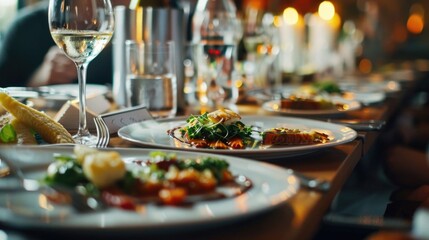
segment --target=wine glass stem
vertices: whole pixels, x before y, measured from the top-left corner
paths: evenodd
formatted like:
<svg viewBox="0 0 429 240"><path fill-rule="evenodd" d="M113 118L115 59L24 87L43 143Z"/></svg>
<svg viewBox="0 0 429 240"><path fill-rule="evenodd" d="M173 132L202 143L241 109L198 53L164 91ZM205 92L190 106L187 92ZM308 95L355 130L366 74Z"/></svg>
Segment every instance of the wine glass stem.
<svg viewBox="0 0 429 240"><path fill-rule="evenodd" d="M90 134L87 128L86 113L86 79L87 69L88 63L76 63L78 75L79 95L79 128L77 134L77 138L90 135Z"/></svg>

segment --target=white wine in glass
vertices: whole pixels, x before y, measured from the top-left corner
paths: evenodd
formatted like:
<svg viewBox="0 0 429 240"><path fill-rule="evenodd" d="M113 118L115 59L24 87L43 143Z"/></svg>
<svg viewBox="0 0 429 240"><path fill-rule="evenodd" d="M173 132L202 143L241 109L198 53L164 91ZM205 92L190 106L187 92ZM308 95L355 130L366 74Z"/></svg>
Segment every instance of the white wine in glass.
<svg viewBox="0 0 429 240"><path fill-rule="evenodd" d="M77 134L73 136L77 143L88 145L95 145L96 137L90 134L87 128L86 115L86 72L89 62L99 54L109 42L113 34L114 28L114 17L112 7L110 0L50 0L49 7L49 25L51 34L55 42L64 52L70 59L74 61L77 67L79 87L79 125Z"/></svg>

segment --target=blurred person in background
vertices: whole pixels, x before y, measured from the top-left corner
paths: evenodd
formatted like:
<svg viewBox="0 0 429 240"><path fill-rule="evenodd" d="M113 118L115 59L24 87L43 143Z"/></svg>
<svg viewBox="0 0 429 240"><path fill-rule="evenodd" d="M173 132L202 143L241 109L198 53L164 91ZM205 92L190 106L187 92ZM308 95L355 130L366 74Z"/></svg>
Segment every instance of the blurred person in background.
<svg viewBox="0 0 429 240"><path fill-rule="evenodd" d="M34 87L55 84L64 84L77 82L77 73L75 64L57 47L52 38L49 30L48 19L48 7L49 1L45 0L39 3L24 8L19 11L17 16L6 31L0 50L0 87L19 86L23 86ZM111 41L102 52L90 63L87 73L87 83L108 84L112 83L113 76L112 55L112 45ZM124 5L128 6L131 0L111 0L113 6Z"/></svg>
<svg viewBox="0 0 429 240"><path fill-rule="evenodd" d="M400 111L391 128L392 130L383 136L386 154L385 159L385 167L388 174L393 181L398 185L406 187L416 187L425 186L429 189L429 93L429 85L427 79L429 76L429 70L424 70L418 74L425 80L415 83L413 95L411 95L405 104L404 108ZM394 31L391 38L391 45L395 45L395 48L391 47L391 58L395 61L411 60L411 62L418 60L429 66L429 46L427 43L429 39L429 33L425 14L429 9L429 3L426 1L401 1L395 5L401 7L402 11L398 9L395 18L401 20L401 26L395 25ZM427 197L429 200L429 190L428 191Z"/></svg>

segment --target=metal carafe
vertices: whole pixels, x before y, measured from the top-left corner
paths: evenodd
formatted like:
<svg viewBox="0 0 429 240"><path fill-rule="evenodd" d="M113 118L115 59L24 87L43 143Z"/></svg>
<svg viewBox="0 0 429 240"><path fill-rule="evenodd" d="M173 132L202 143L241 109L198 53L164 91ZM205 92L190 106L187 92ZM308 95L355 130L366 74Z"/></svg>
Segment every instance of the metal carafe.
<svg viewBox="0 0 429 240"><path fill-rule="evenodd" d="M183 94L184 71L183 66L186 35L185 17L182 9L174 8L154 8L150 7L134 10L128 8L123 6L119 6L115 8L115 16L116 20L115 27L115 32L113 38L113 66L114 70L113 87L113 97L116 103L120 107L125 107L127 103L126 89L125 85L126 75L126 61L125 44L126 40L132 40L148 42L159 42L174 41L176 46L175 51L176 61L178 110L182 109L185 105Z"/></svg>

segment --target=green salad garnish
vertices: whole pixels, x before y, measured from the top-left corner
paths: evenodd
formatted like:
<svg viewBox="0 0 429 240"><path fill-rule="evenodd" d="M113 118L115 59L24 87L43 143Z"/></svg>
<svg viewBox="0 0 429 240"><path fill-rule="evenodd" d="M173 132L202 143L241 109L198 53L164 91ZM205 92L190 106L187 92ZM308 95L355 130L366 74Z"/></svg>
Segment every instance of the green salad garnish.
<svg viewBox="0 0 429 240"><path fill-rule="evenodd" d="M342 91L337 83L329 81L322 81L318 82L314 82L312 85L320 92L325 92L331 94L336 93L341 94L342 92Z"/></svg>
<svg viewBox="0 0 429 240"><path fill-rule="evenodd" d="M82 166L78 163L74 157L66 155L59 155L55 157L54 163L49 166L47 171L47 175L44 180L48 185L53 184L58 184L71 187L81 184L85 184L90 182L86 178L83 172Z"/></svg>
<svg viewBox="0 0 429 240"><path fill-rule="evenodd" d="M194 169L198 171L210 170L214 175L217 180L220 181L222 180L222 172L228 169L229 167L229 163L224 160L211 157L204 157L204 158L196 160L197 159L186 159L182 161L179 162L179 168L182 169L186 169L190 168Z"/></svg>
<svg viewBox="0 0 429 240"><path fill-rule="evenodd" d="M189 138L194 139L205 139L209 141L214 141L218 140L225 141L230 139L234 137L239 137L243 139L251 138L252 130L251 126L247 126L243 123L241 121L237 121L230 124L223 124L223 122L212 122L209 118L207 113L205 113L199 116L191 115L187 120L188 125L180 130L183 135L187 134Z"/></svg>
<svg viewBox="0 0 429 240"><path fill-rule="evenodd" d="M168 154L164 152L160 151L155 151L150 153L150 157L149 162L152 162L147 170L145 174L149 175L142 178L150 178L163 179L166 173L166 169L159 168L160 162L164 161L176 166L179 170L192 169L202 172L208 170L212 172L219 182L222 178L222 172L229 169L229 163L225 160L212 157L205 157L193 159L192 158L178 159L175 153ZM143 175L139 176L142 177Z"/></svg>

